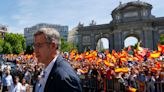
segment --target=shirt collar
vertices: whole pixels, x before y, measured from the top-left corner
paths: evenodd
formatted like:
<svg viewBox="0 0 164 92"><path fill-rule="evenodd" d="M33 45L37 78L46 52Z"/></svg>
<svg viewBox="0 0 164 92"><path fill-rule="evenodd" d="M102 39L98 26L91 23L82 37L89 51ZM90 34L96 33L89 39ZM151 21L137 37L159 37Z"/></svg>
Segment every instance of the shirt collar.
<svg viewBox="0 0 164 92"><path fill-rule="evenodd" d="M45 85L49 75L56 60L58 56L58 53L55 57L44 70L44 72L43 70L41 74L42 76L42 80L41 78L40 82L42 86L39 88L39 92L44 92Z"/></svg>
<svg viewBox="0 0 164 92"><path fill-rule="evenodd" d="M47 73L49 73L51 70L58 56L57 54L55 57L45 69L44 71Z"/></svg>

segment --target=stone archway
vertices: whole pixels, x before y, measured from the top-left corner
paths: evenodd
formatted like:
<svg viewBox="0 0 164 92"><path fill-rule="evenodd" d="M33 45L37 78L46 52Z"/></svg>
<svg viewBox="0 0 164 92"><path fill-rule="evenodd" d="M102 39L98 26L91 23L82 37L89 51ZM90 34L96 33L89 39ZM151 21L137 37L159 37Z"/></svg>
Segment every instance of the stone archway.
<svg viewBox="0 0 164 92"><path fill-rule="evenodd" d="M133 46L136 44L138 44L136 43L140 41L139 37L135 36L137 35L131 34L127 36L124 40L124 47Z"/></svg>
<svg viewBox="0 0 164 92"><path fill-rule="evenodd" d="M132 36L136 37L139 40L137 41L141 41L141 46L147 48L154 50L157 49L157 44L160 40L160 34L163 33L164 33L164 17L155 17L155 16L151 14L152 5L145 2L137 1L139 2L130 2L120 5L113 10L111 16L112 14L112 20L110 23L97 25L85 26L79 26L75 29L78 33L78 38L79 52L83 52L83 51L85 47L90 47L95 50L96 50L96 45L99 39L104 37L108 39L109 43L109 50L111 51L113 49L117 51L121 51L124 47L124 39L125 41L127 37ZM141 7L136 7L138 6L143 6Z"/></svg>
<svg viewBox="0 0 164 92"><path fill-rule="evenodd" d="M108 38L103 38L105 37L98 39L96 46L96 50L100 51L104 50L109 49L109 42Z"/></svg>

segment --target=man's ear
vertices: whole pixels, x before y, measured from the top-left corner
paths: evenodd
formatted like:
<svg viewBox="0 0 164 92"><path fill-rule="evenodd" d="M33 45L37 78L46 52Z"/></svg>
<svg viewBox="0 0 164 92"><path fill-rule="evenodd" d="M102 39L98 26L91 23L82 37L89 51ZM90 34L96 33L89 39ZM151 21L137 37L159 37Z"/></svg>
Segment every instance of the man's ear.
<svg viewBox="0 0 164 92"><path fill-rule="evenodd" d="M51 45L53 48L57 48L57 43L56 45L55 41L52 41Z"/></svg>

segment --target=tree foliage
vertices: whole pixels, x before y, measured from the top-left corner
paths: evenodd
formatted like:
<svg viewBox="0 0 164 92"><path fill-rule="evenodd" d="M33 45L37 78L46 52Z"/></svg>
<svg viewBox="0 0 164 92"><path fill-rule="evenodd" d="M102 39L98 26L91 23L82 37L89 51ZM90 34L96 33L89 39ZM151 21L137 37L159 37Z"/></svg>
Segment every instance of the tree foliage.
<svg viewBox="0 0 164 92"><path fill-rule="evenodd" d="M33 46L27 46L25 54L33 54L34 50Z"/></svg>
<svg viewBox="0 0 164 92"><path fill-rule="evenodd" d="M4 42L2 38L0 38L0 54L2 54L3 50L3 48Z"/></svg>
<svg viewBox="0 0 164 92"><path fill-rule="evenodd" d="M4 42L3 49L3 53L7 54L11 54L12 52L12 48L9 42Z"/></svg>
<svg viewBox="0 0 164 92"><path fill-rule="evenodd" d="M22 52L23 52L22 44L20 43L16 44L18 45L12 46L13 48L13 52L14 54L18 54Z"/></svg>
<svg viewBox="0 0 164 92"><path fill-rule="evenodd" d="M4 44L3 51L2 50L3 54L11 53L18 54L24 51L26 47L25 43L25 39L23 35L21 34L7 33L6 32L4 40ZM10 50L7 50L8 49Z"/></svg>
<svg viewBox="0 0 164 92"><path fill-rule="evenodd" d="M163 46L164 44L164 35L163 33L160 37L160 42Z"/></svg>
<svg viewBox="0 0 164 92"><path fill-rule="evenodd" d="M77 46L72 43L68 43L68 42L63 39L65 38L61 38L61 42L60 51L64 52L68 52L72 50L73 49L77 49Z"/></svg>

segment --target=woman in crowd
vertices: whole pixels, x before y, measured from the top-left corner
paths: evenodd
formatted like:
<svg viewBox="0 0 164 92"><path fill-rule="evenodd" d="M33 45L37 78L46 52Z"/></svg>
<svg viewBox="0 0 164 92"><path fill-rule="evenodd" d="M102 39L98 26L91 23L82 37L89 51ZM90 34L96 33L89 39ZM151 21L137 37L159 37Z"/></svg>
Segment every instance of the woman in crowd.
<svg viewBox="0 0 164 92"><path fill-rule="evenodd" d="M24 77L22 80L22 92L30 92L30 88L29 84L26 83L26 79Z"/></svg>
<svg viewBox="0 0 164 92"><path fill-rule="evenodd" d="M9 92L22 92L22 85L19 81L19 77L18 76L14 76L14 81L13 79L14 83L12 83L10 88Z"/></svg>
<svg viewBox="0 0 164 92"><path fill-rule="evenodd" d="M10 71L11 70L7 69L6 68L5 73L2 78L2 83L3 87L2 92L10 91L9 90L9 89L11 85L13 82L12 75L11 77Z"/></svg>

